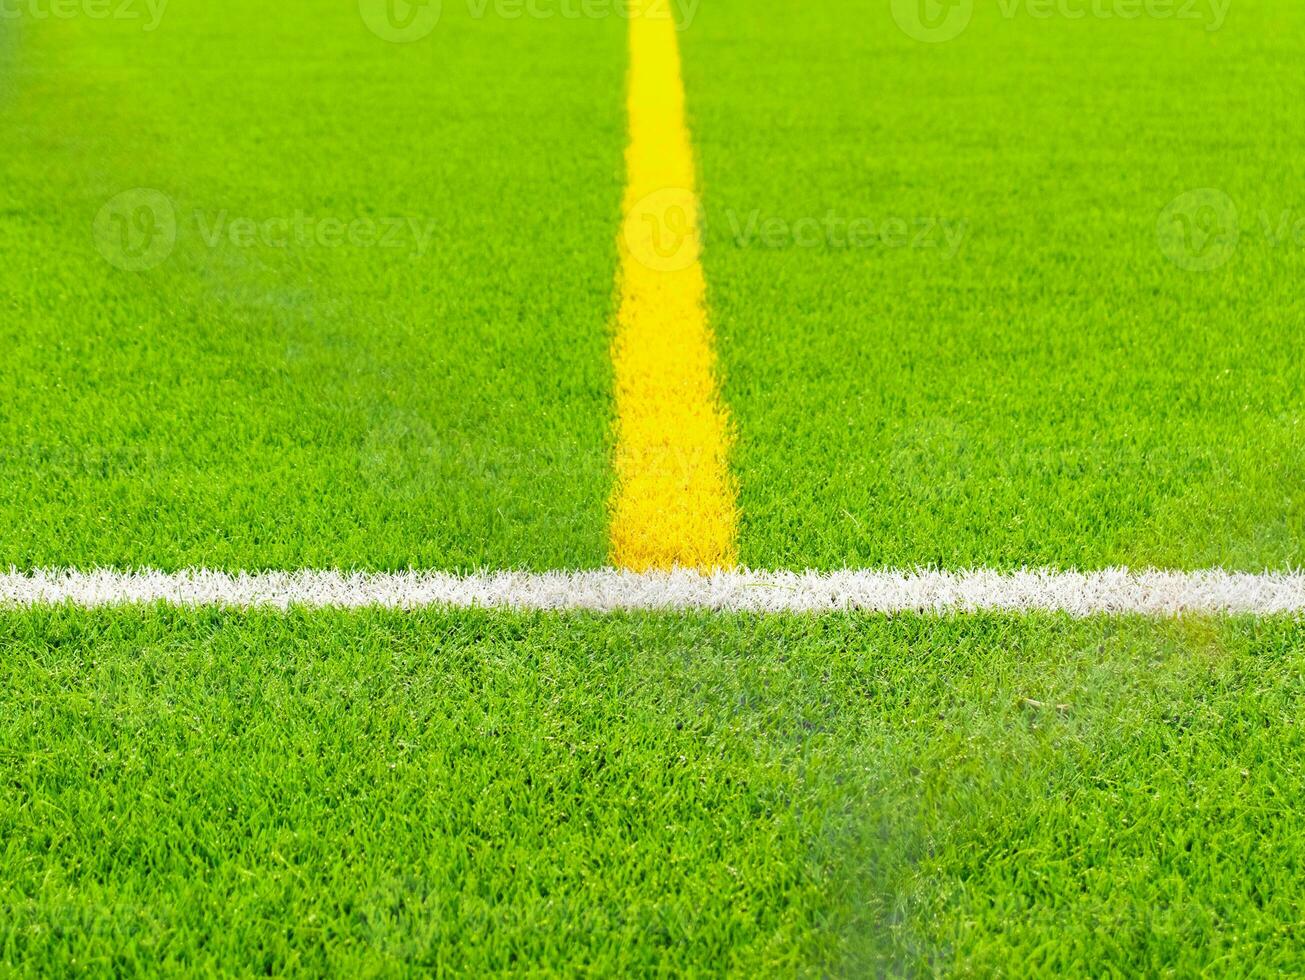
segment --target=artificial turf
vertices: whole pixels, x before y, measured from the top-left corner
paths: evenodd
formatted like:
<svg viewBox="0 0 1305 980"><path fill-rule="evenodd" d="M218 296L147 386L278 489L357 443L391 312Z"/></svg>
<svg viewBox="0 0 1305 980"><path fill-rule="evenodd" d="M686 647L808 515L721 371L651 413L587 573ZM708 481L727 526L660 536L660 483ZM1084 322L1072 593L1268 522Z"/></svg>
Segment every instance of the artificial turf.
<svg viewBox="0 0 1305 980"><path fill-rule="evenodd" d="M0 347L0 565L439 568L596 566L605 564L611 406L607 342L612 311L624 139L624 25L611 20L545 21L479 17L448 3L436 30L419 43L391 44L368 31L355 3L174 2L151 33L138 20L0 18L0 130ZM104 203L130 188L155 188L173 200L178 218L176 249L147 272L122 271L101 257L92 228ZM376 243L354 244L322 222L376 221ZM266 245L240 221L291 223L269 226Z"/></svg>
<svg viewBox="0 0 1305 980"><path fill-rule="evenodd" d="M1305 889L1297 804L1304 791L1305 630L1288 620L1073 620L1043 616L771 618L394 613L251 614L147 609L91 613L61 608L0 614L0 961L7 972L396 974L411 971L622 974L865 975L872 973L1167 975L1266 975L1305 970L1299 929Z"/></svg>
<svg viewBox="0 0 1305 980"><path fill-rule="evenodd" d="M1305 560L1305 358L1300 357L1305 240L1293 231L1305 216L1305 166L1293 143L1305 120L1297 75L1305 31L1305 7L1282 0L1237 0L1219 21L1209 4L977 2L967 29L946 43L920 43L899 28L892 15L916 4L721 1L702 5L682 37L686 92L701 164L707 235L704 259L728 402L736 420L742 562L765 568L1104 566L1288 568ZM1241 239L1224 265L1201 273L1171 262L1157 232L1161 212L1179 195L1201 187L1223 191L1238 207ZM942 224L965 229L963 244L951 255ZM845 245L852 220L873 222L856 246ZM967 4L919 4L921 10L969 9ZM1190 212L1202 235L1211 213Z"/></svg>
<svg viewBox="0 0 1305 980"><path fill-rule="evenodd" d="M16 973L400 972L1257 974L1302 972L1302 627L1288 620L503 615L484 613L73 611L0 612L0 965ZM173 2L156 31L108 18L0 20L0 566L581 568L605 563L611 408L608 353L622 186L624 25L620 18L504 18L446 2L438 28L420 43L391 45L366 32L354 4ZM1300 565L1304 517L1298 242L1269 240L1299 205L1301 108L1293 90L1305 12L1270 0L1236 2L1218 31L1179 20L1004 16L989 4L953 42L926 46L899 31L887 5L714 0L683 26L684 71L707 217L706 273L736 445L744 562L755 566ZM126 273L98 252L94 220L106 200L136 186L166 193L182 220L175 251L154 269ZM1170 261L1155 226L1168 201L1199 186L1222 189L1240 207L1241 243L1218 269L1194 273ZM215 222L403 218L400 246L206 243ZM905 222L907 244L854 247L792 241L827 219ZM938 247L912 248L921 221ZM965 238L951 255L942 222Z"/></svg>
<svg viewBox="0 0 1305 980"><path fill-rule="evenodd" d="M239 2L221 8L175 3L152 33L133 21L17 19L0 22L0 123L9 139L0 166L0 338L9 354L0 367L0 561L20 566L590 568L606 563L612 412L608 356L622 175L625 22L618 17L512 18L451 3L428 38L404 46L375 38L352 7ZM899 30L888 3L850 16L842 4L693 5L679 34L707 228L705 260L725 398L735 423L742 562L755 568L1109 566L1290 568L1302 562L1305 372L1298 350L1301 164L1291 141L1302 122L1292 83L1305 13L1281 2L1247 0L1214 19L1030 16L1022 4L982 5L955 40L925 45ZM183 220L175 253L153 271L126 273L103 260L90 233L98 209L117 192L141 185L169 194ZM409 230L398 248L207 245L215 221L297 217L410 219L431 236L420 253ZM1219 189L1238 205L1242 238L1226 264L1189 272L1167 258L1156 224L1170 200L1201 186ZM873 244L853 248L824 239L827 218L840 242L850 221L873 222Z"/></svg>

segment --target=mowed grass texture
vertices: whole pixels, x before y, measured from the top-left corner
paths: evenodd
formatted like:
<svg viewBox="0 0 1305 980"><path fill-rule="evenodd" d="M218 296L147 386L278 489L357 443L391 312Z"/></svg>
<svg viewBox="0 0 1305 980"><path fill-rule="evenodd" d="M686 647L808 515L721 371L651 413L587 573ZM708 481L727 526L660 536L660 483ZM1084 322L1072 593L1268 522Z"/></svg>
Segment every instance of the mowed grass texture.
<svg viewBox="0 0 1305 980"><path fill-rule="evenodd" d="M1086 620L1034 617L571 617L476 614L248 614L151 610L88 613L56 608L0 616L0 963L15 973L399 973L403 970L858 975L879 972L1267 975L1301 970L1302 855L1296 803L1305 791L1301 724L1305 631L1283 620Z"/></svg>
<svg viewBox="0 0 1305 980"><path fill-rule="evenodd" d="M242 2L219 10L178 4L152 33L135 21L6 19L0 50L0 122L11 148L0 162L1 332L10 357L0 364L0 562L31 566L573 568L607 563L613 415L610 351L625 139L626 22L619 17L507 18L452 4L426 39L402 46L374 37L351 4L323 12L302 1L266 9ZM1301 166L1291 135L1301 128L1293 75L1305 14L1285 4L1254 0L1193 18L1031 16L1023 5L983 5L954 40L926 45L900 30L887 3L854 15L829 2L756 8L725 0L693 9L680 34L691 132L701 164L706 285L739 492L740 562L761 568L1052 566L1293 567L1301 564L1304 362L1299 358ZM138 275L113 268L96 249L91 225L104 202L132 187L155 188L176 204L179 241L164 263ZM1193 273L1166 256L1156 225L1169 202L1194 189L1211 188L1235 204L1241 240L1222 266ZM232 222L292 222L399 220L398 247L236 245ZM865 246L839 245L853 221L873 229Z"/></svg>
<svg viewBox="0 0 1305 980"><path fill-rule="evenodd" d="M1015 617L524 616L478 612L242 612L54 608L0 612L0 964L13 974L503 973L818 975L1302 973L1302 632L1292 620ZM618 17L506 18L448 2L428 38L397 46L368 33L354 4L171 4L157 30L110 18L0 20L0 387L0 565L581 569L606 563L612 452L611 338L621 209L626 23ZM1293 88L1305 14L1267 0L1240 2L1216 32L1180 20L1004 17L987 5L955 41L927 46L906 36L881 7L720 0L695 9L680 38L705 219L704 269L740 489L741 561L758 567L1301 564L1300 250L1264 239L1298 204L1300 114ZM1171 199L1212 187L1236 203L1243 238L1224 265L1196 274L1166 257L1155 223ZM105 204L134 187L164 199L178 226L169 254L139 274L117 268ZM878 245L810 244L810 222L872 222ZM398 243L341 241L339 229L363 218Z"/></svg>
<svg viewBox="0 0 1305 980"><path fill-rule="evenodd" d="M625 24L617 20L510 21L450 4L429 36L413 44L391 44L368 31L355 3L236 3L173 3L152 33L140 21L90 18L0 20L0 133L0 311L0 564L251 568L590 567L605 564L611 417L609 341L624 144ZM105 202L134 187L158 190L176 207L176 250L156 267L136 274L112 266L97 247L94 220ZM372 237L349 239L349 226L373 221Z"/></svg>
<svg viewBox="0 0 1305 980"><path fill-rule="evenodd" d="M728 404L736 424L742 563L767 568L1050 566L1299 567L1305 555L1305 359L1301 358L1305 251L1294 230L1305 214L1305 167L1294 138L1305 123L1296 74L1305 32L1305 8L1278 0L1237 0L1221 23L1205 2L1169 19L1137 15L1143 5L976 3L968 27L946 43L921 43L900 29L892 14L916 5L722 1L702 5L683 37L685 88L702 170L706 273ZM1218 190L1235 204L1240 240L1225 264L1206 272L1190 272L1167 258L1156 233L1161 212L1179 195L1200 187ZM1192 255L1211 254L1201 235L1221 236L1215 214L1194 207ZM935 15L970 5L932 4Z"/></svg>

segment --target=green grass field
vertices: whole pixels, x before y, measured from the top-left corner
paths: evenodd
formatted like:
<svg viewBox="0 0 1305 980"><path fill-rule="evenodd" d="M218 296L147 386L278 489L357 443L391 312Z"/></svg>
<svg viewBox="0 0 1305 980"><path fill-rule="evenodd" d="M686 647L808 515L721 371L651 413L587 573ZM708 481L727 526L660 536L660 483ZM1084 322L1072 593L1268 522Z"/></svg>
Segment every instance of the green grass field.
<svg viewBox="0 0 1305 980"><path fill-rule="evenodd" d="M70 608L0 609L0 972L18 975L958 975L1270 976L1305 973L1301 823L1305 630L1298 618L628 614ZM620 15L510 17L511 4L446 1L429 37L396 45L367 30L356 3L172 0L152 31L140 19L38 16L26 0L0 23L0 568L579 570L606 567L612 448L611 357L626 130L627 22ZM741 562L753 568L1299 568L1305 555L1305 361L1300 357L1305 204L1298 81L1305 10L1284 0L1201 1L1192 17L1036 16L1014 0L980 4L951 41L924 43L899 26L900 2L679 2L684 80L706 228L703 259L739 490Z"/></svg>
<svg viewBox="0 0 1305 980"><path fill-rule="evenodd" d="M392 973L400 970L783 974L949 973L1269 974L1300 970L1302 730L1305 634L1292 622L922 618L561 617L458 614L80 613L56 609L0 619L0 756L7 771L0 803L4 963L40 971Z"/></svg>
<svg viewBox="0 0 1305 980"><path fill-rule="evenodd" d="M604 562L609 408L606 350L621 190L623 25L599 21L543 23L445 16L429 44L400 47L369 34L352 5L242 3L175 3L158 29L146 35L134 21L20 21L23 42L0 123L19 140L2 164L0 250L11 259L2 272L5 405L0 416L0 562L36 565L433 568L598 566ZM169 196L178 214L175 252L157 268L132 276L105 262L90 231L97 212L111 196L141 186ZM324 221L373 220L383 241L387 218L405 222L390 246L233 244L233 222L294 221L302 213L300 237L314 243Z"/></svg>
<svg viewBox="0 0 1305 980"><path fill-rule="evenodd" d="M866 4L859 19L837 3L780 3L760 14L748 0L722 0L704 7L684 37L686 81L702 163L710 244L705 257L725 366L727 398L738 418L743 562L757 567L1111 565L1297 567L1305 553L1305 360L1299 355L1305 242L1270 244L1259 216L1305 218L1301 156L1290 147L1305 118L1292 78L1305 26L1305 9L1272 0L1236 3L1218 32L1199 21L1005 18L996 3L979 4L966 32L946 44L920 44L896 28L885 4ZM1157 217L1178 194L1209 186L1237 202L1245 230L1232 260L1208 273L1187 272L1170 261L1157 244ZM873 221L876 234L870 247L796 246L794 225L829 215ZM747 226L752 214L781 223L770 247ZM963 246L949 259L942 223L966 230Z"/></svg>

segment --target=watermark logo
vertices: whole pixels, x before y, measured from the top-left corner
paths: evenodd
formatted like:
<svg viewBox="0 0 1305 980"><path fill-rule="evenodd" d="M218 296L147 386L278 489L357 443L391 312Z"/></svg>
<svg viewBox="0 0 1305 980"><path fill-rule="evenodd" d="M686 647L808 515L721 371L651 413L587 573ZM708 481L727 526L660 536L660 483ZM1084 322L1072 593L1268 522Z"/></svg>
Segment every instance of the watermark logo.
<svg viewBox="0 0 1305 980"><path fill-rule="evenodd" d="M141 21L145 32L152 32L159 27L170 0L0 0L0 21L23 18L37 21L46 20L69 20L80 18L95 20Z"/></svg>
<svg viewBox="0 0 1305 980"><path fill-rule="evenodd" d="M1305 250L1305 212L1293 205L1285 207L1260 207L1254 211L1254 220L1242 225L1241 218L1252 214L1251 208L1237 202L1224 191L1214 188L1200 188L1180 194L1160 212L1156 227L1158 243L1163 254L1178 267L1191 272L1210 272L1225 265L1238 249L1263 248L1278 250L1286 248Z"/></svg>
<svg viewBox="0 0 1305 980"><path fill-rule="evenodd" d="M946 259L955 258L968 237L969 228L966 222L937 216L848 216L831 209L821 216L788 217L764 214L758 209L745 214L728 210L729 240L736 248L854 250L907 250L932 251Z"/></svg>
<svg viewBox="0 0 1305 980"><path fill-rule="evenodd" d="M949 260L956 257L971 234L967 221L933 215L849 215L830 209L821 214L792 217L765 213L759 209L744 211L730 209L709 224L700 212L696 194L684 188L666 188L642 198L628 208L620 234L625 254L643 266L656 272L674 272L690 267L699 258L703 245L752 250L901 251L924 251Z"/></svg>
<svg viewBox="0 0 1305 980"><path fill-rule="evenodd" d="M1181 194L1162 210L1157 221L1157 237L1162 252L1180 268L1194 272L1207 272L1219 268L1231 258L1240 238L1239 212L1235 202L1223 191L1212 188L1199 188Z"/></svg>
<svg viewBox="0 0 1305 980"><path fill-rule="evenodd" d="M478 21L493 18L506 21L582 21L640 18L646 20L671 21L678 31L687 30L696 17L701 0L465 0L466 17ZM419 41L431 33L440 21L442 0L358 0L359 9L366 27L383 40L399 43Z"/></svg>
<svg viewBox="0 0 1305 980"><path fill-rule="evenodd" d="M628 208L622 230L622 240L629 255L645 267L657 272L676 272L690 267L699 257L698 200L693 192L684 188L665 188L644 197Z"/></svg>
<svg viewBox="0 0 1305 980"><path fill-rule="evenodd" d="M403 249L422 257L431 246L438 222L432 218L317 215L298 209L291 214L264 216L233 215L227 210L194 209L180 214L171 200L159 190L138 187L113 196L99 211L92 226L97 250L112 265L127 272L142 272L158 267L171 256L181 236L191 236L206 248L308 249L312 248Z"/></svg>
<svg viewBox="0 0 1305 980"><path fill-rule="evenodd" d="M961 34L969 24L973 14L973 0L892 0L892 15L902 31L915 40L927 43L937 43L952 40Z"/></svg>
<svg viewBox="0 0 1305 980"><path fill-rule="evenodd" d="M159 191L147 188L135 188L117 194L102 206L94 219L93 234L97 250L113 266L128 272L142 272L157 267L171 255L176 243L178 228L176 209L171 200Z"/></svg>
<svg viewBox="0 0 1305 980"><path fill-rule="evenodd" d="M1221 29L1227 18L1232 0L996 0L997 13L1004 20L1023 18L1036 21L1064 20L1077 21L1088 19L1103 21L1166 20L1201 23L1209 33ZM900 28L910 37L928 44L949 41L959 36L970 24L974 10L974 0L891 0L892 15Z"/></svg>
<svg viewBox="0 0 1305 980"><path fill-rule="evenodd" d="M1268 244L1275 248L1287 245L1297 248L1305 249L1305 215L1298 214L1293 208L1289 208L1273 214L1267 210L1261 210L1258 214L1259 222Z"/></svg>
<svg viewBox="0 0 1305 980"><path fill-rule="evenodd" d="M434 30L440 19L442 11L442 0L358 0L359 13L369 30L383 40L394 43L409 43L422 40Z"/></svg>

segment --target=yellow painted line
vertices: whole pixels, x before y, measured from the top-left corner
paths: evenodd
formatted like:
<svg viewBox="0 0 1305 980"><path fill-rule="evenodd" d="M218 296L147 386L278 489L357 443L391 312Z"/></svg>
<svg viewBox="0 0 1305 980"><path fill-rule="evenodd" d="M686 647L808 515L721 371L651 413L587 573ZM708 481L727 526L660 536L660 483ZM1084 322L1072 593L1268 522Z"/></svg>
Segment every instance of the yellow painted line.
<svg viewBox="0 0 1305 980"><path fill-rule="evenodd" d="M706 313L699 212L693 157L684 115L684 97L676 29L665 0L635 0L629 21L630 67L628 102L630 141L626 156L627 183L620 246L619 313L612 351L616 412L615 489L611 506L611 556L616 567L641 571L679 567L703 570L733 567L737 558L737 492L728 464L732 425L718 393L714 344Z"/></svg>

